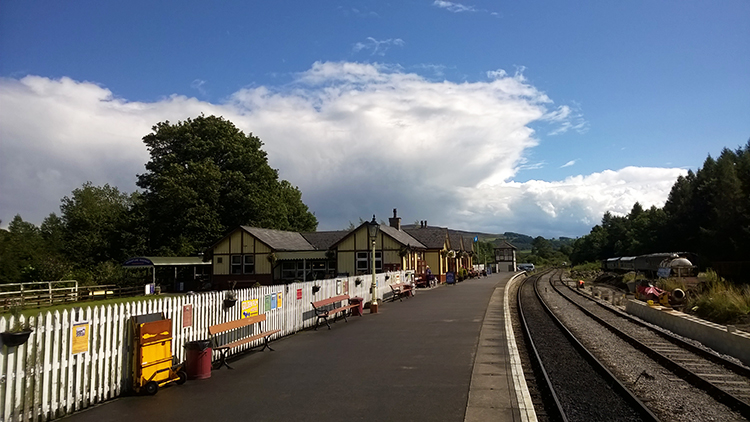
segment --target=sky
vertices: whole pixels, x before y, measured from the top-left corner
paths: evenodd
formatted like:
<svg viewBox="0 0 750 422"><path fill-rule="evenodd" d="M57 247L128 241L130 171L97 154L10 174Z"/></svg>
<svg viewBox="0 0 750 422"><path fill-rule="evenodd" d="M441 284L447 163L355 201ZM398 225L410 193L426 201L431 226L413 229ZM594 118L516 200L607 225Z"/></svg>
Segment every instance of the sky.
<svg viewBox="0 0 750 422"><path fill-rule="evenodd" d="M635 204L662 207L677 177L700 168L705 158L747 145L750 132L750 0L695 1L525 1L521 2L417 0L290 1L130 1L126 2L26 0L0 2L0 228L17 216L36 224L60 210L61 199L88 181L130 193L150 156L142 140L159 121L177 122L203 114L222 116L263 141L270 165L302 192L302 199L319 220L318 230L340 230L373 216L386 221L395 207L404 224L426 221L431 225L491 233L514 232L550 238L584 236L606 213L627 214Z"/></svg>

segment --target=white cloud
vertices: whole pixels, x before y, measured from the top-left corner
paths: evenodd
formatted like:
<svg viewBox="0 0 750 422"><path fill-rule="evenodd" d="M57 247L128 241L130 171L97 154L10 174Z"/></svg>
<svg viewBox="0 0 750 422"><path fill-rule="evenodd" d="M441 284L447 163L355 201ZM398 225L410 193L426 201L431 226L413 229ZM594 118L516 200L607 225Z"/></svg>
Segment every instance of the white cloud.
<svg viewBox="0 0 750 422"><path fill-rule="evenodd" d="M480 9L472 5L467 5L460 3L452 2L444 0L435 0L432 4L433 6L450 11L450 12L455 13L470 12L475 13L479 12L483 13L487 13L493 16L499 17L499 13L491 11L484 9Z"/></svg>
<svg viewBox="0 0 750 422"><path fill-rule="evenodd" d="M385 217L395 206L407 222L420 219L457 228L526 232L544 235L557 231L568 235L585 234L606 210L627 212L636 200L647 206L664 200L677 175L685 172L678 169L626 169L570 178L560 182L513 182L514 175L527 163L525 154L539 144L530 125L536 122L559 125L567 123L560 106L550 112L551 101L544 93L528 83L518 71L513 77L496 70L488 81L459 83L431 81L393 66L375 64L318 62L283 87L259 86L238 90L226 104L214 104L176 95L148 104L114 97L108 89L93 83L31 76L20 79L0 79L0 218L5 226L16 213L37 224L49 213L59 211L60 199L85 182L108 183L131 193L135 188L135 174L142 173L149 156L141 140L156 122L183 120L203 113L221 115L262 139L271 165L279 169L281 177L300 187L304 200L321 221L320 229L336 229L374 212Z"/></svg>
<svg viewBox="0 0 750 422"><path fill-rule="evenodd" d="M465 12L475 12L479 11L473 6L470 6L459 3L457 3L441 0L436 0L433 2L433 6L446 9L449 11L456 13Z"/></svg>
<svg viewBox="0 0 750 422"><path fill-rule="evenodd" d="M385 54L391 46L397 46L402 47L406 44L402 39L398 38L394 39L378 40L372 37L367 37L366 42L359 42L354 45L353 50L357 52L364 50L371 51L371 55L375 55L384 56Z"/></svg>
<svg viewBox="0 0 750 422"><path fill-rule="evenodd" d="M524 183L506 182L477 189L462 189L459 195L462 200L457 203L469 205L460 210L466 228L491 232L504 232L510 227L525 227L521 232L534 236L543 235L547 237L586 235L592 226L600 223L603 214L608 211L620 215L628 214L637 201L645 208L663 205L671 188L678 176L687 174L686 170L674 168L657 168L627 167L616 171L609 170L584 176L580 175L553 182L533 180Z"/></svg>
<svg viewBox="0 0 750 422"><path fill-rule="evenodd" d="M198 79L195 79L191 84L191 88L197 90L200 94L205 95L206 95L206 91L204 87L206 83L206 81Z"/></svg>
<svg viewBox="0 0 750 422"><path fill-rule="evenodd" d="M564 168L572 166L576 164L577 160L573 160L569 161L560 167L560 168Z"/></svg>

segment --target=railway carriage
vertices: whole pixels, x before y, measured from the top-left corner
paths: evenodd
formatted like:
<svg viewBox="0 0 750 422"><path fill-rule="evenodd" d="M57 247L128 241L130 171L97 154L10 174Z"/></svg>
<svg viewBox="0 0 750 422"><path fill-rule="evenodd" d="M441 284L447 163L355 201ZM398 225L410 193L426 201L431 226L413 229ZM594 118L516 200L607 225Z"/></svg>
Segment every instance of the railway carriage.
<svg viewBox="0 0 750 422"><path fill-rule="evenodd" d="M697 262L698 258L697 254L689 252L671 252L667 253L657 253L627 257L614 257L602 261L602 267L604 271L619 272L627 272L634 271L644 274L649 277L654 278L658 276L661 268L661 273L666 268L670 268L670 262L677 258L686 258L691 264Z"/></svg>

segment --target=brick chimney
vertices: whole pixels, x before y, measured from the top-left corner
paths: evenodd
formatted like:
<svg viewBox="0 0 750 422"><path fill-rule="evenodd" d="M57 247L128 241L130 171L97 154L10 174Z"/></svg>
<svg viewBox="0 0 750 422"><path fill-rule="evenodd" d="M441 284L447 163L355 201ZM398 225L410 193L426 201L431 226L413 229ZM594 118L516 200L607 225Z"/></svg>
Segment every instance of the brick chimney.
<svg viewBox="0 0 750 422"><path fill-rule="evenodd" d="M393 210L393 217L389 219L389 225L394 228L395 228L400 231L401 229L401 218L397 216L397 210L395 207Z"/></svg>

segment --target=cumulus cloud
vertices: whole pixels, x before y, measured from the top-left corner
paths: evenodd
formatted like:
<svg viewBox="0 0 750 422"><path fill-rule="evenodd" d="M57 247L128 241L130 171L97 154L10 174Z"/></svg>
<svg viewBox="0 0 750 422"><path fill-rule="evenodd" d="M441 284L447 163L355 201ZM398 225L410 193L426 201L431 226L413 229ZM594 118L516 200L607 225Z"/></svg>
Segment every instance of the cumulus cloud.
<svg viewBox="0 0 750 422"><path fill-rule="evenodd" d="M543 234L548 237L584 235L595 225L599 223L604 213L609 211L617 215L627 215L636 201L646 208L663 205L672 186L678 177L686 174L686 170L674 168L659 168L627 167L616 171L611 170L585 175L569 177L561 181L545 181L533 180L522 183L510 181L491 186L484 186L480 189L460 189L461 204L468 204L462 212L464 216L462 223L476 230L482 229L489 232L503 231L504 227L526 227L522 233Z"/></svg>
<svg viewBox="0 0 750 422"><path fill-rule="evenodd" d="M485 81L459 83L431 81L393 66L344 62L318 62L285 86L254 86L237 91L225 103L215 104L175 95L148 104L115 97L107 88L90 82L30 76L20 79L0 79L0 218L5 226L16 213L37 224L48 214L59 210L60 199L88 180L98 185L109 183L131 193L135 188L135 174L142 173L149 156L141 140L155 123L166 120L173 122L202 114L219 114L262 139L271 165L279 170L281 177L300 187L305 203L316 213L322 230L337 229L374 213L385 218L395 206L406 221L424 220L457 228L525 232L531 234L585 234L606 210L626 213L636 200L645 206L661 203L681 170L629 168L554 181L513 182L514 175L527 164L524 153L540 144L530 124L564 125L568 120L548 96L527 82L519 72L512 76L498 70L491 73Z"/></svg>

